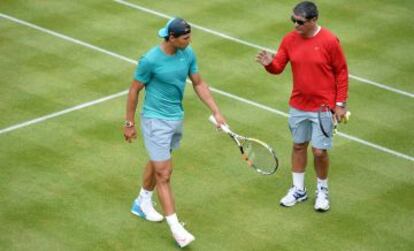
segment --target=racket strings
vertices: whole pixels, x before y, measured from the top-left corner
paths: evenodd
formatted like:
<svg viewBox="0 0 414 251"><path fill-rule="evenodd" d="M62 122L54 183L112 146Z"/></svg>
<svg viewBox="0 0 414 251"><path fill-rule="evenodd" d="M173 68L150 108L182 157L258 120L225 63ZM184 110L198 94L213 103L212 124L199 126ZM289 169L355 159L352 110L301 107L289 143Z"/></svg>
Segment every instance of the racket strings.
<svg viewBox="0 0 414 251"><path fill-rule="evenodd" d="M248 165L266 174L270 174L274 172L277 167L277 163L273 154L270 150L266 147L265 146L253 141L246 141L243 147L244 149L247 160Z"/></svg>

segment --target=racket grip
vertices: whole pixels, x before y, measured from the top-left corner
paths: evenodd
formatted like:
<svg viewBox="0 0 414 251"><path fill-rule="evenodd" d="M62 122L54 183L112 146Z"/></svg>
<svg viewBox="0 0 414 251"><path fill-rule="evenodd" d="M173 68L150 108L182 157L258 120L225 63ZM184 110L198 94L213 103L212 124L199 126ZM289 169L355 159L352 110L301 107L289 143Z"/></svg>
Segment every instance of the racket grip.
<svg viewBox="0 0 414 251"><path fill-rule="evenodd" d="M224 132L229 133L230 131L229 126L225 124L221 124L223 125L220 125L220 127ZM217 126L218 124L216 120L213 115L210 115L209 117L209 121L213 124Z"/></svg>

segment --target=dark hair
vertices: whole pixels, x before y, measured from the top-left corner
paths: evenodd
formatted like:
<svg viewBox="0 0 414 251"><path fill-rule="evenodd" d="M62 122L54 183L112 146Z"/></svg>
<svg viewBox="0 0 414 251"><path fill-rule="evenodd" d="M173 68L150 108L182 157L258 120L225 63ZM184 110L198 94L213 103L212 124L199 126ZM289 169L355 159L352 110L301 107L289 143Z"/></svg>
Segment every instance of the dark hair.
<svg viewBox="0 0 414 251"><path fill-rule="evenodd" d="M303 17L307 19L308 20L316 17L317 18L319 13L317 7L315 3L308 1L305 1L301 2L294 7L293 12L295 15Z"/></svg>

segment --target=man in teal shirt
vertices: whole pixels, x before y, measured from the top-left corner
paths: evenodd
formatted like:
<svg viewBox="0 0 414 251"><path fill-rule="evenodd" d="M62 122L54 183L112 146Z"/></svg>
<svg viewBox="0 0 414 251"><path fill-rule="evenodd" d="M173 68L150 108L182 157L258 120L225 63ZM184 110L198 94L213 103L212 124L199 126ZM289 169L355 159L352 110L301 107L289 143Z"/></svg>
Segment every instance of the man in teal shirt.
<svg viewBox="0 0 414 251"><path fill-rule="evenodd" d="M184 114L182 103L187 76L189 77L198 96L208 106L219 125L225 123L225 119L221 114L210 92L207 84L202 80L198 70L196 57L192 49L189 45L191 41L191 27L186 21L180 18L172 18L158 33L164 40L161 44L148 51L139 61L134 79L129 90L127 103L126 120L124 130L124 137L129 142L136 138L135 119L135 114L140 90L145 89L145 98L141 115L141 128L144 140L150 159L146 165L143 175L143 183L139 195L135 200L132 206L131 212L150 221L162 221L164 217L153 208L151 197L154 189L157 186L158 196L168 224L175 239L180 247L185 247L195 239L178 221L175 211L175 204L170 185L170 179L172 171L171 151L178 147L182 134L182 123Z"/></svg>
<svg viewBox="0 0 414 251"><path fill-rule="evenodd" d="M144 84L146 93L143 109L143 117L148 118L155 118L169 120L183 120L183 115L182 100L187 77L198 73L196 58L190 45L182 49L178 49L174 54L169 55L164 52L160 46L153 48L141 58L136 72L135 79Z"/></svg>

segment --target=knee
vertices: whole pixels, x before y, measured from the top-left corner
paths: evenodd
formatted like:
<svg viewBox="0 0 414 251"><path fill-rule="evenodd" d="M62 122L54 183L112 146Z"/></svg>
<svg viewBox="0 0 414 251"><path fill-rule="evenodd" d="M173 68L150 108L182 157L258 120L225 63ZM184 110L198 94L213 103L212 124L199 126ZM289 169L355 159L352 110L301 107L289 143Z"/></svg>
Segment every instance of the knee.
<svg viewBox="0 0 414 251"><path fill-rule="evenodd" d="M172 169L168 168L167 168L160 170L156 170L155 172L155 176L157 183L169 183L172 171Z"/></svg>
<svg viewBox="0 0 414 251"><path fill-rule="evenodd" d="M296 152L303 152L307 150L307 145L308 145L307 143L295 144L297 143L293 144L293 151Z"/></svg>
<svg viewBox="0 0 414 251"><path fill-rule="evenodd" d="M313 148L312 151L315 158L327 158L327 150L323 149L317 149Z"/></svg>

